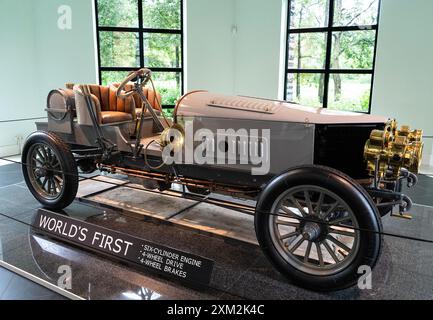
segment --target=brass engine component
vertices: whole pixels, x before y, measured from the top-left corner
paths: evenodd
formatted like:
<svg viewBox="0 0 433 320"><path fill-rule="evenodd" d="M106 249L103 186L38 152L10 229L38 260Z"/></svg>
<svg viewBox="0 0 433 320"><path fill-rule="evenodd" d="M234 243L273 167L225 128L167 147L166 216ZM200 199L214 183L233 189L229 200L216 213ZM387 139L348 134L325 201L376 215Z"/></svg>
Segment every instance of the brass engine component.
<svg viewBox="0 0 433 320"><path fill-rule="evenodd" d="M404 168L413 173L418 173L422 158L423 144L422 138L423 130L417 130L411 131L409 126L402 126L398 131L396 120L390 120L386 125L384 130L373 130L365 146L364 153L364 157L367 162L367 169L370 175L374 176L377 170L378 178L385 178L393 180L397 180L400 176L401 170Z"/></svg>
<svg viewBox="0 0 433 320"><path fill-rule="evenodd" d="M175 124L170 127L165 129L162 133L159 140L159 144L161 148L162 149L169 145L171 146L173 151L177 152L181 152L182 149L184 145L185 139L185 132L184 128L180 125L179 124Z"/></svg>

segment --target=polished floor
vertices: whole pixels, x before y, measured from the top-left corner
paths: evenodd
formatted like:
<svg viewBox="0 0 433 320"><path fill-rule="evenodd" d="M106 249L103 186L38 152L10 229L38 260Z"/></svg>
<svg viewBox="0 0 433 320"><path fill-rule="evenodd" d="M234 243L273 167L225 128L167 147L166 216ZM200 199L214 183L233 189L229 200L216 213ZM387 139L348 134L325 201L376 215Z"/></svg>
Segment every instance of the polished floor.
<svg viewBox="0 0 433 320"><path fill-rule="evenodd" d="M26 278L8 270L0 266L0 300L65 300L65 297L54 292Z"/></svg>
<svg viewBox="0 0 433 320"><path fill-rule="evenodd" d="M86 299L291 299L433 299L433 243L410 240L401 236L433 240L433 178L422 176L415 197L416 205L412 211L414 218L408 221L389 217L384 218L384 231L390 235L385 236L382 256L373 273L372 290L361 290L355 287L333 293L318 293L304 290L290 284L270 266L258 247L208 235L174 225L126 216L119 211L106 209L76 202L61 213L165 245L206 257L216 262L210 285L206 287L195 287L153 274L147 271L118 263L112 260L51 239L39 234L28 225L40 206L33 198L23 182L20 166L16 165L0 166L0 244L0 259L19 268L50 282L56 284L60 276L59 267L67 265L71 268L72 293ZM21 297L12 295L13 299Z"/></svg>

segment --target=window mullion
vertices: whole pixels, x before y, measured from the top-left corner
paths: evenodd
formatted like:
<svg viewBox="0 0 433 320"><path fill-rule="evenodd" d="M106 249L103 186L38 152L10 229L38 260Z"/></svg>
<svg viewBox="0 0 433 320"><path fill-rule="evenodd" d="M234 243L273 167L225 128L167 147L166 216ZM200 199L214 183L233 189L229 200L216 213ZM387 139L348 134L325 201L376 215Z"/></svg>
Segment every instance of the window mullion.
<svg viewBox="0 0 433 320"><path fill-rule="evenodd" d="M308 33L328 32L326 31L330 30L334 32L343 31L354 31L373 30L377 30L377 25L362 25L358 26L336 26L318 27L310 28L312 27L304 28L300 28L290 29L287 31L291 34Z"/></svg>
<svg viewBox="0 0 433 320"><path fill-rule="evenodd" d="M373 64L372 66L373 70L371 80L371 86L370 93L369 108L368 113L371 114L374 85L374 73L376 69L377 50L378 36L379 31L380 15L381 10L382 0L379 0L377 18L377 22L375 36L374 53L373 60Z"/></svg>
<svg viewBox="0 0 433 320"><path fill-rule="evenodd" d="M142 0L137 0L138 2L138 10L139 30L139 47L140 63L140 67L142 68L146 67L144 65L144 45L143 40L144 42L143 25L143 11Z"/></svg>
<svg viewBox="0 0 433 320"><path fill-rule="evenodd" d="M96 22L96 32L97 50L98 68L98 72L99 84L102 84L102 80L101 63L101 55L100 40L99 21L98 4L98 0L94 0L95 12L96 18L95 16Z"/></svg>
<svg viewBox="0 0 433 320"><path fill-rule="evenodd" d="M117 73L124 73L146 67L151 67L146 64L146 55L149 52L145 52L145 35L150 34L159 34L168 35L170 34L179 35L181 40L181 47L180 49L182 57L180 66L172 67L156 67L151 69L156 73L164 74L175 73L180 75L180 80L179 93L181 96L184 92L184 61L185 57L184 52L184 23L183 19L184 15L183 8L183 0L180 0L180 13L181 19L180 30L176 28L172 29L158 28L149 28L144 20L144 0L136 0L137 6L138 23L139 24L131 27L113 25L101 26L99 18L99 0L94 0L96 19L96 28L98 63L99 85L109 81L114 82L113 78L117 78ZM134 49L135 58L138 56L139 60L137 64L133 67L117 66L102 66L101 57L102 52L101 47L102 43L100 37L102 32L112 32L131 33L138 34L138 49L135 44ZM169 103L163 104L163 108L172 108L175 106ZM108 75L109 72L114 72L116 75ZM107 72L107 80L103 79ZM168 80L172 81L170 75Z"/></svg>
<svg viewBox="0 0 433 320"><path fill-rule="evenodd" d="M346 74L348 83L353 79L349 76L354 74L353 81L358 78L357 86L364 88L367 76L371 77L370 95L369 104L369 113L371 110L371 105L374 86L374 75L376 60L381 0L378 0L379 5L377 15L377 20L376 24L370 24L366 19L363 25L334 25L336 18L336 0L327 0L327 8L323 11L329 15L329 17L325 24L316 26L308 24L306 25L300 24L292 29L291 20L293 16L300 15L297 11L293 13L292 8L293 0L289 0L287 11L287 27L285 70L284 86L285 90L284 97L288 100L289 86L288 80L290 76L297 73L304 74L317 74L321 74L319 84L319 92L323 91L321 99L323 108L333 107L333 79L335 75ZM353 32L358 38L362 34L355 34L356 31L372 30L375 34L373 62L372 68L364 69L350 69L356 66L351 64L342 67L331 69L334 66L333 59L335 41L334 36L338 33ZM306 35L316 33L323 33L322 37L314 36L316 41L325 42L326 48L324 53L325 57L324 61L319 61L323 64L321 69L308 68L304 69L299 66L296 68L289 68L289 58L291 53L290 46L290 35ZM306 102L310 99L318 99L311 93L305 94ZM305 84L306 87L315 87L315 85ZM351 99L347 98L348 101L341 101L346 105ZM365 95L363 95L362 102L366 101ZM322 9L325 1L321 1ZM373 36L371 31L368 35ZM300 96L299 100L304 100ZM339 104L337 107L342 108ZM352 34L347 34L348 37ZM347 90L350 92L351 88Z"/></svg>
<svg viewBox="0 0 433 320"><path fill-rule="evenodd" d="M284 62L285 67L285 71L284 86L284 100L287 100L288 98L287 94L288 90L288 78L289 74L288 69L289 65L288 63L290 51L290 47L289 43L291 26L291 12L292 0L288 0L287 17L287 31L285 39L286 41L285 43L286 47L285 64Z"/></svg>
<svg viewBox="0 0 433 320"><path fill-rule="evenodd" d="M180 3L181 6L180 11L180 16L181 22L180 20L181 34L181 57L182 55L181 64L181 71L182 69L181 76L181 95L183 96L185 92L185 77L184 72L185 60L184 33L184 0L181 0Z"/></svg>
<svg viewBox="0 0 433 320"><path fill-rule="evenodd" d="M329 91L330 71L331 65L332 43L332 30L334 18L334 0L330 0L329 3L329 15L327 39L325 69L324 81L323 104L323 108L327 108L328 106Z"/></svg>

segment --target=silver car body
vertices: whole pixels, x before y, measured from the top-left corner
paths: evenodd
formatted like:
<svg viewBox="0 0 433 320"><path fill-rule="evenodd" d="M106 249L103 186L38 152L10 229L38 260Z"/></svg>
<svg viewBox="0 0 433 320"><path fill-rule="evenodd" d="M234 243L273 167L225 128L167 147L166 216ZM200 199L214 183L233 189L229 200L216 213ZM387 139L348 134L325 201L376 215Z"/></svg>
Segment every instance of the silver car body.
<svg viewBox="0 0 433 320"><path fill-rule="evenodd" d="M302 165L314 164L315 129L316 125L361 124L370 124L385 123L387 119L381 116L377 116L360 113L336 111L322 108L307 107L292 103L248 97L234 96L228 96L206 92L196 92L185 96L180 103L177 116L179 123L184 123L188 121L193 121L194 131L205 128L211 130L216 134L218 130L258 129L260 132L265 129L270 129L270 174L277 174L291 167ZM225 165L225 167L241 170L250 170L252 166L232 165Z"/></svg>

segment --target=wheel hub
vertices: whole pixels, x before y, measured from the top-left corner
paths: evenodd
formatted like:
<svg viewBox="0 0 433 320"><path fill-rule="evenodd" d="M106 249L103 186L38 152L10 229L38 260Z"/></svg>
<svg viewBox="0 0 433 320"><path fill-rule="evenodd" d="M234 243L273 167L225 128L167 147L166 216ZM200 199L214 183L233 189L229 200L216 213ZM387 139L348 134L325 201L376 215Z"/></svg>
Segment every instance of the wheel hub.
<svg viewBox="0 0 433 320"><path fill-rule="evenodd" d="M35 170L35 175L40 178L45 177L47 177L49 172L48 173L48 168L45 166L38 168Z"/></svg>
<svg viewBox="0 0 433 320"><path fill-rule="evenodd" d="M352 263L359 249L359 235L357 231L351 232L344 230L346 225L348 229L352 226L358 227L356 218L351 209L344 200L330 190L318 186L307 185L293 187L282 194L272 209L273 215L269 217L271 239L275 248L283 259L292 266L301 271L313 275L331 275L335 274ZM336 228L332 226L339 226L342 228Z"/></svg>
<svg viewBox="0 0 433 320"><path fill-rule="evenodd" d="M325 222L316 217L311 217L311 221L306 221L301 223L300 228L300 233L306 241L319 242L323 241L325 239L329 232L329 230Z"/></svg>
<svg viewBox="0 0 433 320"><path fill-rule="evenodd" d="M317 223L311 222L307 222L302 231L302 235L305 240L312 241L316 241L322 233L320 225Z"/></svg>

